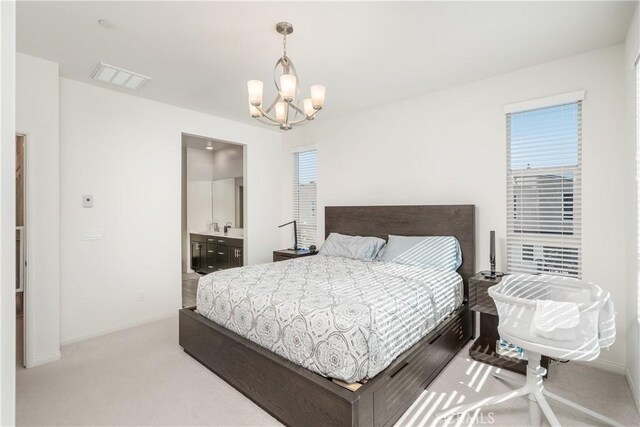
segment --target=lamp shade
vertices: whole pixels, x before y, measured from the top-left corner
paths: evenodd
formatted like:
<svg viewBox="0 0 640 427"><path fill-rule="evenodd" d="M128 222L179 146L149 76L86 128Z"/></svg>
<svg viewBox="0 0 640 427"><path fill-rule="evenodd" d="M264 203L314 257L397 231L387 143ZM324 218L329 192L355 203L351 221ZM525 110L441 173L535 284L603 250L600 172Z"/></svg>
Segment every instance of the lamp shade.
<svg viewBox="0 0 640 427"><path fill-rule="evenodd" d="M281 124L286 123L287 120L288 106L286 102L281 101L276 104L275 108L276 114L276 121Z"/></svg>
<svg viewBox="0 0 640 427"><path fill-rule="evenodd" d="M251 117L253 118L260 117L261 115L261 114L257 107L254 106L249 103L249 108Z"/></svg>
<svg viewBox="0 0 640 427"><path fill-rule="evenodd" d="M296 93L297 79L295 75L288 74L284 74L280 76L281 97L286 101L292 101L295 97Z"/></svg>
<svg viewBox="0 0 640 427"><path fill-rule="evenodd" d="M313 108L317 110L323 108L325 100L325 86L319 85L312 85L311 88L311 96Z"/></svg>
<svg viewBox="0 0 640 427"><path fill-rule="evenodd" d="M247 84L249 99L249 103L254 106L259 106L262 104L263 94L263 82L259 80L248 80Z"/></svg>
<svg viewBox="0 0 640 427"><path fill-rule="evenodd" d="M312 99L311 98L307 98L303 100L304 108L304 112L307 117L312 116L316 111L313 107Z"/></svg>

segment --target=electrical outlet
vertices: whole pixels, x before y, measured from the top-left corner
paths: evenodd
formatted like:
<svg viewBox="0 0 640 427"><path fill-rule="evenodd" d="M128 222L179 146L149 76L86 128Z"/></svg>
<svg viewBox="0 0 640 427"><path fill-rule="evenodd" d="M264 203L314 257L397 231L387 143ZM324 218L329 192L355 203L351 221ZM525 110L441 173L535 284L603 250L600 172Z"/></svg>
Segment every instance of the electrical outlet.
<svg viewBox="0 0 640 427"><path fill-rule="evenodd" d="M145 297L144 292L142 291L140 291L138 295L138 302L143 302Z"/></svg>

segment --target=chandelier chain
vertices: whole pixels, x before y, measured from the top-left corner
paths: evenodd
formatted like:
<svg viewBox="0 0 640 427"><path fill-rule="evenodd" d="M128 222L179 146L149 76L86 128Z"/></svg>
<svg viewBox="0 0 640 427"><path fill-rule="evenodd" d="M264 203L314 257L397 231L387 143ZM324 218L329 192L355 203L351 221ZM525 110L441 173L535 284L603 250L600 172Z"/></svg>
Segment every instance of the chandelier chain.
<svg viewBox="0 0 640 427"><path fill-rule="evenodd" d="M283 54L283 58L286 58L287 56L287 40L286 33L283 37L283 49L284 53Z"/></svg>

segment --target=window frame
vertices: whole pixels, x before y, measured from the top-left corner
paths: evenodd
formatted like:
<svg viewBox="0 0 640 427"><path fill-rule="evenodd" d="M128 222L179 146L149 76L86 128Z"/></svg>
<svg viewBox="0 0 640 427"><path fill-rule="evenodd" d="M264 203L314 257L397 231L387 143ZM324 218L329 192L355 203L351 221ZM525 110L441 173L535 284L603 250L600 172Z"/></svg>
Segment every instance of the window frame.
<svg viewBox="0 0 640 427"><path fill-rule="evenodd" d="M292 203L293 219L297 221L297 228L298 234L297 238L299 247L308 247L317 243L318 220L317 185L318 179L318 164L317 159L318 151L316 145L309 145L294 148L291 150L292 162ZM315 168L314 195L313 199L314 207L311 208L313 221L313 224L305 223L301 220L299 202L300 204L300 198L299 168L299 157L300 153L311 152L315 152Z"/></svg>
<svg viewBox="0 0 640 427"><path fill-rule="evenodd" d="M534 274L539 273L553 274L581 278L582 274L582 135L583 102L587 91L582 90L549 97L507 105L504 108L506 123L506 164L507 256L507 271L522 271ZM512 115L523 114L545 109L558 108L561 115L564 111L562 107L576 105L576 164L564 164L560 161L570 147L558 150L558 165L520 168L512 168ZM538 146L525 149L531 151L532 160L555 162L554 152L536 151ZM536 197L541 198L550 197L555 203L536 201ZM570 181L570 192L565 193L565 180ZM557 197L553 197L556 190L561 201L556 203ZM519 154L516 161L522 162L522 158ZM525 186L529 186L533 189L527 192ZM531 201L537 202L532 208ZM558 136L552 135L550 140ZM519 191L520 199L516 198ZM546 220L549 224L543 225Z"/></svg>

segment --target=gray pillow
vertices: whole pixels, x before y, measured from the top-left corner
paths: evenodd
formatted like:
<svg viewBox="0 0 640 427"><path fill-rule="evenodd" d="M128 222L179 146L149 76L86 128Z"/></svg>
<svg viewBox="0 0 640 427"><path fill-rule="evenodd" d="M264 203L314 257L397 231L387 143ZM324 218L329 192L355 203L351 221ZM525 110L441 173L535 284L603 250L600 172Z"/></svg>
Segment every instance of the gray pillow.
<svg viewBox="0 0 640 427"><path fill-rule="evenodd" d="M451 236L398 236L390 235L384 252L379 259L384 262L393 262L410 265L431 267L446 271L454 271L458 269L462 262L462 255L459 243L455 237Z"/></svg>
<svg viewBox="0 0 640 427"><path fill-rule="evenodd" d="M368 261L374 260L380 250L385 244L385 240L375 237L348 236L337 233L330 233L319 251L319 255L342 257L353 259Z"/></svg>

